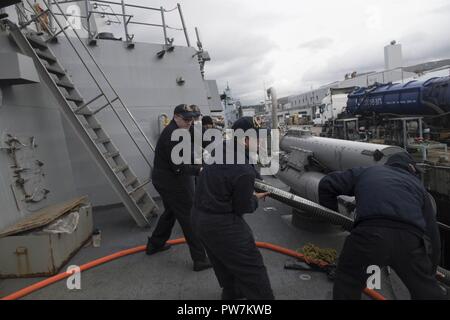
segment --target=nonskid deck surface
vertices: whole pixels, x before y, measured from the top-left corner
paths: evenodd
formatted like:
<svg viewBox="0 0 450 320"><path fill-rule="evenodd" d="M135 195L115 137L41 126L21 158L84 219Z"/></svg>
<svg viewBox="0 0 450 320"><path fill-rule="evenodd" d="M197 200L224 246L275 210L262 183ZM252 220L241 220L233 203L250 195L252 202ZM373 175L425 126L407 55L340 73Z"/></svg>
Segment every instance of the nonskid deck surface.
<svg viewBox="0 0 450 320"><path fill-rule="evenodd" d="M67 290L66 279L28 295L23 299L136 299L211 300L220 299L221 290L212 269L199 272L192 272L192 264L186 244L173 246L170 250L149 257L142 252L118 259L86 271L81 274L81 290ZM255 213L246 215L246 219L253 230L256 241L268 242L287 248L295 250L307 243L312 243L321 247L330 247L340 250L347 234L346 232L328 233L314 233L296 228L291 223L291 209L275 200L260 201L260 206ZM69 265L80 265L98 258L126 249L145 244L151 230L137 227L123 207L106 210L97 210L94 215L95 227L101 229L101 247L95 248L90 245L79 251L62 270L63 272ZM304 299L331 299L333 284L324 273L289 270L284 269L285 262L292 258L265 249L261 249L276 299L287 299L291 300ZM4 296L45 278L0 280L0 296ZM180 227L176 224L171 239L183 237ZM286 188L280 181L268 177L266 181L276 186ZM392 298L392 290L389 285L382 293L388 298ZM400 289L396 296L406 298L404 290Z"/></svg>

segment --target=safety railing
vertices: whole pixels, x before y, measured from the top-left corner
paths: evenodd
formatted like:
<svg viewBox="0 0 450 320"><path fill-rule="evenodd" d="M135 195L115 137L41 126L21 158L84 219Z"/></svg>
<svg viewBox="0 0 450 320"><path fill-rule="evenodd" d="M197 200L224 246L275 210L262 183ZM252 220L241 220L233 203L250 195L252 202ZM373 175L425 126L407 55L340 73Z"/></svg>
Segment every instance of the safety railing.
<svg viewBox="0 0 450 320"><path fill-rule="evenodd" d="M102 4L94 3L93 6L94 9L98 9L102 11L104 13L100 15L103 19L107 14L108 16L108 18L106 22L107 25L116 24L121 24L120 18L116 14L111 6L106 4ZM110 19L110 17L112 13L113 20ZM109 13L108 11L109 9Z"/></svg>
<svg viewBox="0 0 450 320"><path fill-rule="evenodd" d="M56 5L67 4L77 2L77 3L84 2L86 14L85 16L79 16L79 17L87 20L87 31L89 40L92 40L96 36L92 33L90 21L93 17L94 14L107 15L114 16L115 18L122 17L125 38L129 47L133 46L134 35L129 33L129 25L141 25L153 27L158 27L163 29L164 41L165 45L170 45L171 43L170 39L167 35L167 30L170 29L184 32L186 43L189 48L191 46L180 3L175 8L168 10L162 7L158 8L154 7L131 4L126 3L122 0L120 2L101 0L77 0L68 0L60 1L54 0L49 2L49 8L52 12L52 5ZM137 21L133 15L126 12L130 8L136 8L145 11L159 11L161 15L161 23L151 23L144 21ZM165 14L174 11L178 11L181 24L181 28L169 26L166 22ZM112 12L107 12L103 10L99 11L90 9L96 4L98 5L102 4L107 5L111 8ZM62 14L60 13L55 13L56 17ZM66 16L70 16L67 13Z"/></svg>

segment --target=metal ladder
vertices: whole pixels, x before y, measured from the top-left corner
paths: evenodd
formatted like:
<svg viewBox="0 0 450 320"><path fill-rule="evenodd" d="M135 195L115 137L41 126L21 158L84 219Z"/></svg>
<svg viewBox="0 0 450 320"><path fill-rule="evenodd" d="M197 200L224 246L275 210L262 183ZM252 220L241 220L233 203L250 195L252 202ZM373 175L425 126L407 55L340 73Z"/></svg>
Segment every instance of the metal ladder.
<svg viewBox="0 0 450 320"><path fill-rule="evenodd" d="M33 58L35 65L42 80L48 87L56 99L64 115L97 163L131 215L140 227L150 226L156 216L157 207L153 199L143 188L149 181L141 183L123 158L120 153L95 117L97 113L106 108L111 107L138 148L145 160L149 163L142 151L114 108L112 102L119 101L129 111L124 105L117 93L113 90L116 96L110 100L99 86L101 94L86 102L81 95L43 38L36 31L22 30L15 24L7 19L2 22L7 25L12 38L24 54ZM88 107L93 103L103 97L107 101L104 105L93 110ZM92 73L88 70L89 74L93 77Z"/></svg>

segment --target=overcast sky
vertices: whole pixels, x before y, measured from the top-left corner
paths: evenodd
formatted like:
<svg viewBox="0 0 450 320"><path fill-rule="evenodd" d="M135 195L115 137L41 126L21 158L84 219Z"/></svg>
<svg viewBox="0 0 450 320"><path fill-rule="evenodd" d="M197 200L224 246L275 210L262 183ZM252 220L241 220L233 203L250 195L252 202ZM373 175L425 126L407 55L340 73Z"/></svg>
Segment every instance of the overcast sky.
<svg viewBox="0 0 450 320"><path fill-rule="evenodd" d="M264 98L264 87L275 86L280 97L305 91L333 81L343 79L345 74L354 71L360 72L384 69L384 46L394 39L402 44L405 65L443 58L450 58L450 0L444 0L316 0L312 1L292 0L263 1L259 0L171 0L161 1L136 0L127 2L155 6L163 5L167 10L175 7L177 2L181 3L191 42L195 44L194 26L199 28L204 47L213 59L206 65L206 78L217 80L221 92L228 82L235 96L245 104L259 103ZM168 25L179 26L177 12L166 13ZM170 36L175 38L176 44L183 44L184 37L182 32L170 30ZM149 33L147 27L141 31L135 27L136 42ZM159 23L160 16L156 15L154 19Z"/></svg>

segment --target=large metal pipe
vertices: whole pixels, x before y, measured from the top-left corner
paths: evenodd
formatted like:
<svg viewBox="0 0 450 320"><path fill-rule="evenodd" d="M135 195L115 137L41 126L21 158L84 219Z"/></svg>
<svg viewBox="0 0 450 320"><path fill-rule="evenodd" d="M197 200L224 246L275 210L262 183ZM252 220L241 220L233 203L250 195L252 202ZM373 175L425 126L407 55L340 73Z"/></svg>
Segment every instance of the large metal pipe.
<svg viewBox="0 0 450 320"><path fill-rule="evenodd" d="M320 172L314 171L307 167L309 164L308 156L312 156L319 165L330 171L344 170L356 167L367 166L380 165L384 164L390 155L405 151L399 147L327 138L312 136L309 131L296 129L290 131L282 139L280 144L281 150L287 152L286 156L287 164L282 166L277 174L277 178L290 187L292 192L309 200L319 203L319 199L318 188L320 180L326 175Z"/></svg>
<svg viewBox="0 0 450 320"><path fill-rule="evenodd" d="M319 203L318 188L320 180L326 175L319 172L309 171L311 172L301 172L289 166L280 171L276 174L277 178L290 187L292 192L314 202Z"/></svg>
<svg viewBox="0 0 450 320"><path fill-rule="evenodd" d="M356 167L379 165L384 164L390 155L405 151L400 147L352 141L328 138L312 136L310 132L299 130L290 130L282 139L280 145L281 150L288 152L295 150L301 150L310 151L317 160L328 169L332 171L344 170Z"/></svg>

